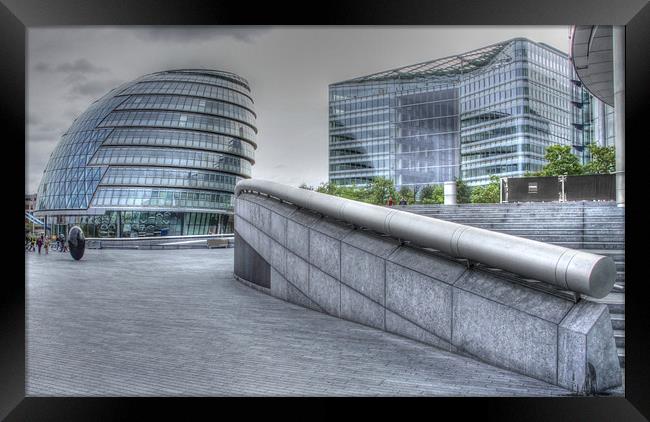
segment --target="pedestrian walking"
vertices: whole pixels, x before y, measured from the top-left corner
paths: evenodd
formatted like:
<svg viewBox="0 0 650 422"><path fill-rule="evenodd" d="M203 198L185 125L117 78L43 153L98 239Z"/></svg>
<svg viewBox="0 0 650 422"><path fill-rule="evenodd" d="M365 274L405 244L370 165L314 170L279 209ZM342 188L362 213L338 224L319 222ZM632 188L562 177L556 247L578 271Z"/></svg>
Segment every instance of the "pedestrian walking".
<svg viewBox="0 0 650 422"><path fill-rule="evenodd" d="M43 236L41 235L37 240L38 254L41 254L41 249L43 245Z"/></svg>
<svg viewBox="0 0 650 422"><path fill-rule="evenodd" d="M387 205L392 207L394 204L394 202L392 196L389 196L388 200Z"/></svg>
<svg viewBox="0 0 650 422"><path fill-rule="evenodd" d="M50 245L50 241L49 237L45 237L44 239L44 243L45 253L48 254L49 246Z"/></svg>
<svg viewBox="0 0 650 422"><path fill-rule="evenodd" d="M399 205L403 206L407 205L407 202L405 198L403 197L402 197L399 203Z"/></svg>

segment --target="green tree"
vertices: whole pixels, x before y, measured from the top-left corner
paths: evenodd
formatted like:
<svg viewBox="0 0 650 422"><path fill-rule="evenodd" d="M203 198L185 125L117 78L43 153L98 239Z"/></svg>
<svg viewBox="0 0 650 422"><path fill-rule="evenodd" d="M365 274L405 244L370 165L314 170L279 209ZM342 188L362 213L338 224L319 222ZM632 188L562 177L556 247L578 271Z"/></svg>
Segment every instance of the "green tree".
<svg viewBox="0 0 650 422"><path fill-rule="evenodd" d="M457 203L469 203L471 200L471 189L464 181L457 177L456 181L457 199Z"/></svg>
<svg viewBox="0 0 650 422"><path fill-rule="evenodd" d="M316 189L317 192L333 195L337 195L338 190L339 186L331 182L324 182L319 185Z"/></svg>
<svg viewBox="0 0 650 422"><path fill-rule="evenodd" d="M577 175L583 174L583 169L577 156L571 153L571 146L556 145L552 145L546 148L545 158L548 163L535 175L542 176Z"/></svg>
<svg viewBox="0 0 650 422"><path fill-rule="evenodd" d="M413 189L412 189L408 186L402 186L399 191L399 198L403 198L408 202L406 203L411 204L415 203L415 193ZM399 203L399 199L398 200Z"/></svg>
<svg viewBox="0 0 650 422"><path fill-rule="evenodd" d="M615 147L601 147L594 143L586 145L591 157L591 161L584 166L584 174L608 174L612 173L616 170L615 157Z"/></svg>
<svg viewBox="0 0 650 422"><path fill-rule="evenodd" d="M366 198L365 189L355 185L351 186L339 186L336 195L343 198L350 199L363 202L369 202L365 200Z"/></svg>
<svg viewBox="0 0 650 422"><path fill-rule="evenodd" d="M444 204L444 189L442 185L425 185L421 190L421 198L420 202L423 204Z"/></svg>
<svg viewBox="0 0 650 422"><path fill-rule="evenodd" d="M486 185L480 186L476 186L472 189L471 194L471 203L500 203L500 180L498 176L492 175L490 178L490 182Z"/></svg>
<svg viewBox="0 0 650 422"><path fill-rule="evenodd" d="M367 202L378 205L385 205L387 202L390 195L392 197L394 202L397 203L397 194L393 180L382 177L376 177L367 185L365 202Z"/></svg>

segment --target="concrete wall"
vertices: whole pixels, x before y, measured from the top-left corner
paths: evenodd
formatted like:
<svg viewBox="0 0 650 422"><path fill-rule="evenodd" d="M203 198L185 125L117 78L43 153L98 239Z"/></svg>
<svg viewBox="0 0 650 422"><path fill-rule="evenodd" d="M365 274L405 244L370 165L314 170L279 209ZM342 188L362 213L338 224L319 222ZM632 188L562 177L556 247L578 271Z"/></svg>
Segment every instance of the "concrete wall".
<svg viewBox="0 0 650 422"><path fill-rule="evenodd" d="M278 298L322 312L417 340L446 350L469 355L483 361L583 393L601 391L621 384L621 374L608 310L605 305L584 301L576 303L545 292L514 283L491 273L467 267L456 260L415 247L401 244L396 239L359 229L345 223L261 195L240 194L235 203L235 237L244 241L270 265L270 288L257 287ZM236 241L235 254L241 253Z"/></svg>

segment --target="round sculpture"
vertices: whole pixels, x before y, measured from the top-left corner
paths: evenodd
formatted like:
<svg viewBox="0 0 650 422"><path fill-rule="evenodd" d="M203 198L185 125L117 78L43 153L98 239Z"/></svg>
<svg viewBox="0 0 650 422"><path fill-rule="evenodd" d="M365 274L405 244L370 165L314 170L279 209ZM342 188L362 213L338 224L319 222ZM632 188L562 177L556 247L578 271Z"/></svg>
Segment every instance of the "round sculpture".
<svg viewBox="0 0 650 422"><path fill-rule="evenodd" d="M80 260L84 254L85 248L85 239L84 234L82 230L79 226L73 226L70 230L68 234L68 245L70 253L75 260Z"/></svg>

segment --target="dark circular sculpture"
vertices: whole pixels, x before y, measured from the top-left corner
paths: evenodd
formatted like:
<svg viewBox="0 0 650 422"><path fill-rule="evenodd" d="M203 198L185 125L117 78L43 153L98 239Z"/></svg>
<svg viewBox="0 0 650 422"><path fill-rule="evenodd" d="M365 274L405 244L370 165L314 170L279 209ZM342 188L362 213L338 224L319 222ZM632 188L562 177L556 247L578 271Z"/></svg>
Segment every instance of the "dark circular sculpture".
<svg viewBox="0 0 650 422"><path fill-rule="evenodd" d="M84 254L85 248L85 239L84 234L82 230L79 226L73 226L70 230L68 236L68 244L70 253L75 260L80 260Z"/></svg>

